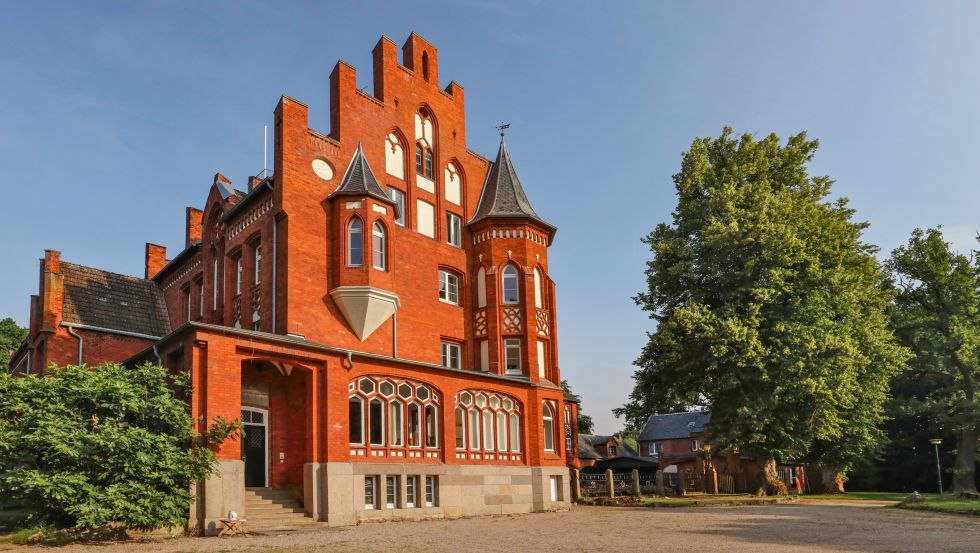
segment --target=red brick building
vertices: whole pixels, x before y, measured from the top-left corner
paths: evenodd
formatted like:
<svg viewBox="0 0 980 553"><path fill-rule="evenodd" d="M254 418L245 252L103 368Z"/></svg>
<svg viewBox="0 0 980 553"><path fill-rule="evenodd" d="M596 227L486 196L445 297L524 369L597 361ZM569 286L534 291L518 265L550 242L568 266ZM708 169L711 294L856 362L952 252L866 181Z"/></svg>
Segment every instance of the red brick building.
<svg viewBox="0 0 980 553"><path fill-rule="evenodd" d="M441 89L437 48L413 33L400 50L386 37L374 46L373 94L357 88L356 69L339 61L330 76L330 133L309 129L307 105L284 95L275 108L273 171L251 178L242 192L217 173L202 209L187 207L185 248L170 259L164 247L147 243L145 280L63 263L56 251L47 253L42 264L40 292L32 301L30 340L14 359L18 371L41 371L49 363L158 360L169 368L190 370L194 387L192 410L200 430L219 416L245 422L244 442L226 442L219 451L220 473L199 487L192 522L209 531L230 509L246 516L245 488L287 490L300 500L307 516L336 526L371 519L444 517L557 509L568 507L566 456L575 443L575 403L563 397L557 360L555 288L548 271L548 249L557 231L530 206L503 139L493 162L467 149L463 88L454 82ZM87 306L82 316L68 314L69 275L84 271L92 281L74 290Z"/></svg>

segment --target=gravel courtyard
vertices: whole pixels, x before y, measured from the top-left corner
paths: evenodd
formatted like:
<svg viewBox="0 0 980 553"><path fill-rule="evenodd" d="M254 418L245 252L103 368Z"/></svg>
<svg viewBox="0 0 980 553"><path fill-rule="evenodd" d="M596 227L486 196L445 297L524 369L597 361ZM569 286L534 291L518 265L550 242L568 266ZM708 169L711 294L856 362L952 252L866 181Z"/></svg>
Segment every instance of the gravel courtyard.
<svg viewBox="0 0 980 553"><path fill-rule="evenodd" d="M871 502L831 504L825 502L766 506L686 508L576 507L570 512L440 521L363 524L355 527L310 530L245 538L179 538L140 543L78 546L43 550L109 552L286 551L388 552L393 551L475 552L496 551L587 552L602 551L699 552L709 551L758 553L767 552L980 552L980 518L888 509ZM26 551L32 549L0 543L0 551Z"/></svg>

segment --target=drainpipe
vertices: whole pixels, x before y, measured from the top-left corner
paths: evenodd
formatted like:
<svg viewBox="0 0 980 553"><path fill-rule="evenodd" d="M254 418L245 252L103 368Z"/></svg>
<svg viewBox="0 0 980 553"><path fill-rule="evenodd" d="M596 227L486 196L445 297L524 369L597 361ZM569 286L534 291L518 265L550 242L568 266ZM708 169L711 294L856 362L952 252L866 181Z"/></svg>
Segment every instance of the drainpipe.
<svg viewBox="0 0 980 553"><path fill-rule="evenodd" d="M393 328L392 357L396 359L398 358L397 347L397 312L393 314Z"/></svg>
<svg viewBox="0 0 980 553"><path fill-rule="evenodd" d="M272 229L272 272L271 283L272 287L271 314L271 326L273 335L277 332L276 323L276 319L277 311L276 307L277 289L277 237L278 219L274 218Z"/></svg>
<svg viewBox="0 0 980 553"><path fill-rule="evenodd" d="M155 343L152 347L152 351L154 355L157 360L158 365L162 367L163 366L162 359L159 353L158 349L158 345L159 344Z"/></svg>
<svg viewBox="0 0 980 553"><path fill-rule="evenodd" d="M62 323L62 326L64 326L69 334L74 337L78 340L78 365L83 365L83 347L84 341L82 336L74 331L72 326L69 324Z"/></svg>

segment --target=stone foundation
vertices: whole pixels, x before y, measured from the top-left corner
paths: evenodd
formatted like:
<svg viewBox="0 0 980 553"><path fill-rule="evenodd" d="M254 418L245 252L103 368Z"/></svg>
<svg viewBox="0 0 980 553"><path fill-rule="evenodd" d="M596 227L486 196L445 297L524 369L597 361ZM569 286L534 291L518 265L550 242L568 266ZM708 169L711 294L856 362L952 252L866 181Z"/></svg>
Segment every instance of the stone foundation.
<svg viewBox="0 0 980 553"><path fill-rule="evenodd" d="M562 510L569 509L570 490L568 470L564 467L519 467L480 465L444 465L345 463L307 463L304 472L304 495L307 514L332 526L350 525L365 521L438 519ZM388 507L386 499L386 479L389 475L398 477L398 489L395 507ZM374 509L365 505L365 478L377 477ZM434 476L437 480L434 505L425 506L425 476ZM406 507L408 476L418 476L415 507ZM558 479L554 488L556 499L552 499L552 476Z"/></svg>
<svg viewBox="0 0 980 553"><path fill-rule="evenodd" d="M201 485L195 486L196 497L191 506L191 514L189 522L190 528L206 535L217 535L221 529L219 519L226 518L229 511L235 511L242 517L246 517L244 502L244 462L237 460L223 460L218 462L216 472Z"/></svg>

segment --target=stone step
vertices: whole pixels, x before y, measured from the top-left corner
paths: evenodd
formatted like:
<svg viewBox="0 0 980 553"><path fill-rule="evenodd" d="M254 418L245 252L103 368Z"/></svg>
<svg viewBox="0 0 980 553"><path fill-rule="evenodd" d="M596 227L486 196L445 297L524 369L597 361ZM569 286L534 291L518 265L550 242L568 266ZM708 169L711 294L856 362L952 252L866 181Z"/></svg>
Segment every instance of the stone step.
<svg viewBox="0 0 980 553"><path fill-rule="evenodd" d="M268 505L250 505L246 503L245 506L245 511L249 516L256 515L275 514L306 513L301 505L291 505L287 507L283 507Z"/></svg>
<svg viewBox="0 0 980 553"><path fill-rule="evenodd" d="M295 496L287 492L282 494L245 494L245 500L269 500L278 501L287 500L294 501L298 499Z"/></svg>
<svg viewBox="0 0 980 553"><path fill-rule="evenodd" d="M284 498L273 498L269 499L259 498L249 498L245 498L245 503L248 504L282 505L301 504L297 499L292 497Z"/></svg>

